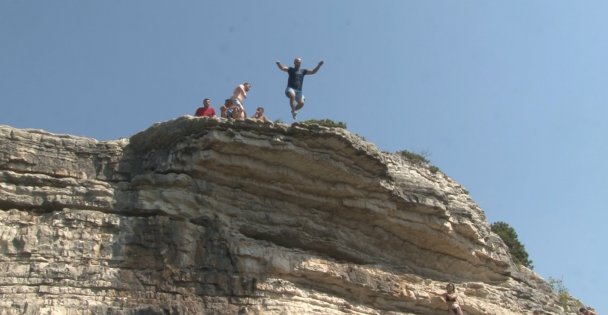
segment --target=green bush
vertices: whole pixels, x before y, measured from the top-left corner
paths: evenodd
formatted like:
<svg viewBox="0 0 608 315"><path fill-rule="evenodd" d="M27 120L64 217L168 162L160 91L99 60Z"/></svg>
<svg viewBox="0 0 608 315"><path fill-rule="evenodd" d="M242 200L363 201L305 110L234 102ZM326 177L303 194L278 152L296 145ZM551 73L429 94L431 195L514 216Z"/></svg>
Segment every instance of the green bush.
<svg viewBox="0 0 608 315"><path fill-rule="evenodd" d="M324 119L320 120L316 119L308 119L310 120L302 121L303 124L317 124L322 126L329 127L341 128L346 129L347 127L346 123L342 122L334 122L333 120L329 119Z"/></svg>
<svg viewBox="0 0 608 315"><path fill-rule="evenodd" d="M526 250L524 245L518 240L518 236L514 229L505 222L499 221L491 224L491 230L495 233L499 235L503 241L507 246L513 258L515 263L520 264L529 268L533 269L533 262L528 258L528 254Z"/></svg>
<svg viewBox="0 0 608 315"><path fill-rule="evenodd" d="M430 165L430 162L427 157L429 154L425 152L420 153L416 153L406 150L400 150L402 151L398 151L395 153L400 155L400 156L414 164L419 165L427 165L430 172L433 174L437 173L439 170L438 166Z"/></svg>
<svg viewBox="0 0 608 315"><path fill-rule="evenodd" d="M554 293L558 294L558 299L561 306L565 309L568 305L568 303L572 298L568 290L563 283L563 282L560 278L559 280L551 277L549 277L549 284Z"/></svg>
<svg viewBox="0 0 608 315"><path fill-rule="evenodd" d="M402 150L400 151L395 152L400 155L407 160L413 163L418 164L427 164L430 162L429 161L426 156L429 154L424 153L420 154L416 153L406 150Z"/></svg>

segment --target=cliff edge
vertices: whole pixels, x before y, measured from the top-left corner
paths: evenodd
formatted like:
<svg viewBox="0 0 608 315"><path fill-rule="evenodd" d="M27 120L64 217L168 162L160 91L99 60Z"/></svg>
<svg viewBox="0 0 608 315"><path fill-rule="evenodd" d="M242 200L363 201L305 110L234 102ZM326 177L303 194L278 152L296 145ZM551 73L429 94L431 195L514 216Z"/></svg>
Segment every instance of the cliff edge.
<svg viewBox="0 0 608 315"><path fill-rule="evenodd" d="M343 129L301 124L286 125L185 116L156 125L127 139L103 142L85 138L0 126L0 314L446 314L446 304L439 295L449 281L455 283L466 314L531 314L533 310L543 310L547 314L574 314L574 310L562 304L544 279L524 267L514 265L503 242L491 231L482 210L459 184L441 172L406 160L398 155L380 152L374 145Z"/></svg>

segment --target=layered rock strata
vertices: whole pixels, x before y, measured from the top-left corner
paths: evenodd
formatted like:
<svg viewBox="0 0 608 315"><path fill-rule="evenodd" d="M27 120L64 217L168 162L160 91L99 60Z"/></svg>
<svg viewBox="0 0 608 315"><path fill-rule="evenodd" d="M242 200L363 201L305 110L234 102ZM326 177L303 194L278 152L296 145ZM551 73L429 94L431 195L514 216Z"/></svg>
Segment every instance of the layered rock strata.
<svg viewBox="0 0 608 315"><path fill-rule="evenodd" d="M529 270L514 265L503 242L491 232L482 211L460 185L441 172L392 154L380 152L374 145L345 130L314 125L291 125L186 117L154 125L129 139L102 142L91 139L0 126L0 314L445 314L447 306L440 296L447 282L455 282L466 314L528 314L538 309L550 314L568 314L545 281Z"/></svg>

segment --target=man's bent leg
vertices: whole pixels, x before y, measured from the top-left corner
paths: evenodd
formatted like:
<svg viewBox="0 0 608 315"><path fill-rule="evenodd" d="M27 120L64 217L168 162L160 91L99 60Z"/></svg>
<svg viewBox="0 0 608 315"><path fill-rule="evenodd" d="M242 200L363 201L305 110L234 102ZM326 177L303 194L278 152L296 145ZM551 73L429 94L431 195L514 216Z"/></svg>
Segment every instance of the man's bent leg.
<svg viewBox="0 0 608 315"><path fill-rule="evenodd" d="M290 105L292 112L295 111L296 104L295 95L294 93L290 93L289 97L290 99Z"/></svg>
<svg viewBox="0 0 608 315"><path fill-rule="evenodd" d="M292 114L295 110L296 102L296 93L294 89L289 87L288 86L285 90L285 94L290 100L290 104L292 112Z"/></svg>
<svg viewBox="0 0 608 315"><path fill-rule="evenodd" d="M301 91L297 91L299 92L296 92L296 100L298 104L297 105L295 108L296 111L300 110L304 105L305 99Z"/></svg>

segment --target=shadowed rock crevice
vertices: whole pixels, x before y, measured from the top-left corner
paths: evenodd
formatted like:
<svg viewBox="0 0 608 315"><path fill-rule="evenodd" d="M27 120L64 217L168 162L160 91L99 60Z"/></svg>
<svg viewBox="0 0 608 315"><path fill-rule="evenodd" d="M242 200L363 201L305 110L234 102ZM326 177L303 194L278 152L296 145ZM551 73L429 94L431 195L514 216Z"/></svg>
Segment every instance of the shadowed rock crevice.
<svg viewBox="0 0 608 315"><path fill-rule="evenodd" d="M341 262L347 262L357 264L368 264L371 262L362 259L354 255L347 249L340 248L334 243L329 240L311 239L301 238L302 235L291 233L291 231L278 228L275 233L265 233L249 227L243 227L239 230L243 235L256 240L267 241L273 244L291 249L298 249L312 253L316 255L329 258Z"/></svg>

